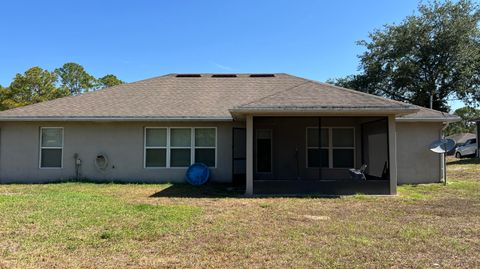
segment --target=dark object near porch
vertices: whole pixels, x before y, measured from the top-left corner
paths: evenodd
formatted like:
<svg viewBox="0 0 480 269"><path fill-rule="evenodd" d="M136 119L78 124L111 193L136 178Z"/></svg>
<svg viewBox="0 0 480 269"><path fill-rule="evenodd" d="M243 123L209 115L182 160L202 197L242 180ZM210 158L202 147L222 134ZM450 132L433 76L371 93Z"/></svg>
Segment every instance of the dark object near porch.
<svg viewBox="0 0 480 269"><path fill-rule="evenodd" d="M359 168L361 169L349 169L349 173L352 179L357 180L366 180L366 177L364 173L368 165L364 164Z"/></svg>
<svg viewBox="0 0 480 269"><path fill-rule="evenodd" d="M186 173L186 178L187 182L193 185L197 186L205 184L208 181L210 174L208 166L202 163L195 163L189 167Z"/></svg>

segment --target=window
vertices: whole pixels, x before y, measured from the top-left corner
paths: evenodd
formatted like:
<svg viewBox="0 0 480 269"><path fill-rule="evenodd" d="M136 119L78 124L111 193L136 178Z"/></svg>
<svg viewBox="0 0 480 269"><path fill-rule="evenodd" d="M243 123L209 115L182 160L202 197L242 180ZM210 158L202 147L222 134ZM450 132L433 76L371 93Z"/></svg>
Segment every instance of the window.
<svg viewBox="0 0 480 269"><path fill-rule="evenodd" d="M63 164L62 160L63 158L63 128L59 127L41 127L40 138L40 168L62 168Z"/></svg>
<svg viewBox="0 0 480 269"><path fill-rule="evenodd" d="M351 168L355 166L355 141L354 128L350 127L328 127L321 128L321 132L319 135L319 129L315 127L309 128L307 130L307 167L343 168Z"/></svg>
<svg viewBox="0 0 480 269"><path fill-rule="evenodd" d="M170 167L188 167L191 163L191 134L192 130L189 128L171 128L170 131Z"/></svg>
<svg viewBox="0 0 480 269"><path fill-rule="evenodd" d="M205 164L210 167L216 167L216 128L195 128L195 162L200 162Z"/></svg>
<svg viewBox="0 0 480 269"><path fill-rule="evenodd" d="M146 168L187 167L196 162L200 162L212 167L216 167L216 128L191 128L179 127L173 128L161 127L153 127L151 128L145 128L145 158L144 163Z"/></svg>
<svg viewBox="0 0 480 269"><path fill-rule="evenodd" d="M166 167L167 161L166 157L167 155L167 128L147 128L145 131L145 167Z"/></svg>
<svg viewBox="0 0 480 269"><path fill-rule="evenodd" d="M465 144L466 145L475 144L476 143L476 139L470 139L466 141Z"/></svg>

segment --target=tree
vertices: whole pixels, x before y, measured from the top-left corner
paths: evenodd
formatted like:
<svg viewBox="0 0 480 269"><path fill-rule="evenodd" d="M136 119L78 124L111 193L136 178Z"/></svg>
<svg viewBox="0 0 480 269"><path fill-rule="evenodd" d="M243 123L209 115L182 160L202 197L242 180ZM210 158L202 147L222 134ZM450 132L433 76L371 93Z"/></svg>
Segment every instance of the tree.
<svg viewBox="0 0 480 269"><path fill-rule="evenodd" d="M33 67L29 69L22 74L17 74L9 87L2 87L0 84L0 111L3 110L31 104L66 96L75 95L100 88L109 87L125 83L118 79L115 75L109 74L97 79L87 73L81 65L74 63L66 63L60 68L55 69L55 71L50 72L39 67Z"/></svg>
<svg viewBox="0 0 480 269"><path fill-rule="evenodd" d="M60 83L61 87L67 89L73 95L77 95L95 89L96 85L96 79L85 71L85 69L80 65L76 63L71 62L69 63L65 63L61 68L57 68L54 72L58 75L60 79Z"/></svg>
<svg viewBox="0 0 480 269"><path fill-rule="evenodd" d="M101 89L118 85L123 84L124 82L118 79L115 75L112 74L108 74L98 79L98 85L100 89Z"/></svg>
<svg viewBox="0 0 480 269"><path fill-rule="evenodd" d="M476 127L474 122L472 121L475 119L480 118L480 109L476 109L471 107L464 107L456 110L455 110L454 114L458 116L462 119L461 121L449 124L449 125L445 131L445 134L448 135L459 133L474 133Z"/></svg>
<svg viewBox="0 0 480 269"><path fill-rule="evenodd" d="M4 103L6 99L8 91L8 89L0 85L0 111L7 109L9 108L7 107L6 107Z"/></svg>
<svg viewBox="0 0 480 269"><path fill-rule="evenodd" d="M359 56L360 60L360 74L333 81L340 86L351 87L358 90L416 104L429 108L431 96L434 109L448 111L448 98L457 98L472 106L480 104L480 8L469 0L461 0L457 2L448 0L442 3L438 1L419 5L419 14L408 17L398 25L388 25L369 34L370 41L360 41L359 44L366 47L366 52Z"/></svg>
<svg viewBox="0 0 480 269"><path fill-rule="evenodd" d="M3 88L1 94L2 98L2 108L11 108L40 102L50 100L68 95L70 92L59 89L55 86L57 81L57 76L54 72L50 72L39 67L32 67L23 74L17 74L8 88Z"/></svg>

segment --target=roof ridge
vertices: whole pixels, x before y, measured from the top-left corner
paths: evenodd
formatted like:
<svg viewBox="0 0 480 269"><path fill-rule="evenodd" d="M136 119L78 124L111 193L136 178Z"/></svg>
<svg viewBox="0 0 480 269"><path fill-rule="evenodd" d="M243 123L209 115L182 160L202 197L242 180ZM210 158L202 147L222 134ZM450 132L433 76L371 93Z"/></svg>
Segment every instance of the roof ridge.
<svg viewBox="0 0 480 269"><path fill-rule="evenodd" d="M441 114L444 118L460 118L460 117L454 114L453 114L446 112L433 109L427 107L419 106L421 105L411 104L414 106L419 108L419 109L433 112L437 114ZM409 115L406 115L403 117L408 118Z"/></svg>
<svg viewBox="0 0 480 269"><path fill-rule="evenodd" d="M452 115L453 114L451 114L447 112L442 111L433 109L431 108L426 107L414 104L411 104L418 107L419 107L419 108L435 112L440 112L440 113Z"/></svg>
<svg viewBox="0 0 480 269"><path fill-rule="evenodd" d="M347 91L358 95L367 96L371 97L385 101L393 102L408 106L412 106L414 104L407 103L376 95L359 91L357 90L347 88L331 84L318 81L310 79L300 77L288 74L288 75L305 80L306 80L319 85L324 85L335 88L341 90Z"/></svg>
<svg viewBox="0 0 480 269"><path fill-rule="evenodd" d="M209 78L213 75L237 75L243 78L247 78L251 76L252 75L259 75L270 74L275 76L273 77L279 78L283 76L289 76L289 75L285 73L271 72L211 72L207 73L197 72L193 72L189 73L170 73L164 76L167 76L176 77L176 75L182 75L186 74L191 75L199 75L201 79L202 78ZM254 78L256 77L251 77Z"/></svg>
<svg viewBox="0 0 480 269"><path fill-rule="evenodd" d="M310 82L306 81L286 89L281 90L265 96L261 98L257 99L254 100L240 105L235 107L240 107L247 106L256 102L258 102L265 99L276 95L282 93L287 92L302 85L309 83Z"/></svg>
<svg viewBox="0 0 480 269"><path fill-rule="evenodd" d="M107 88L110 88L118 86L134 84L136 83L143 82L147 81L161 78L166 77L168 77L174 74L175 73L169 73L162 75L144 79L132 82L121 84L110 87Z"/></svg>

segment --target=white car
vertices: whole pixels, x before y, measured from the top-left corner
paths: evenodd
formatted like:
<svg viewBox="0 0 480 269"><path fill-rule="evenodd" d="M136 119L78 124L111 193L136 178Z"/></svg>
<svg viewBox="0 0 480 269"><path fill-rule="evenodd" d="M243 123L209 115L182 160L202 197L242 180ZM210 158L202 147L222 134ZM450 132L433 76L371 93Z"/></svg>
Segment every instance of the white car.
<svg viewBox="0 0 480 269"><path fill-rule="evenodd" d="M474 157L477 153L477 140L476 138L472 138L467 140L464 145L457 147L455 151L455 157L457 158L461 158L465 156L469 156L474 155Z"/></svg>

